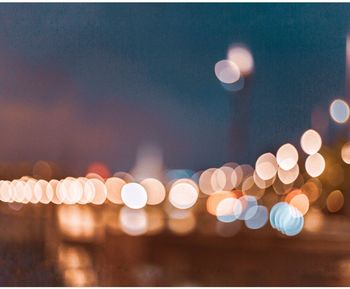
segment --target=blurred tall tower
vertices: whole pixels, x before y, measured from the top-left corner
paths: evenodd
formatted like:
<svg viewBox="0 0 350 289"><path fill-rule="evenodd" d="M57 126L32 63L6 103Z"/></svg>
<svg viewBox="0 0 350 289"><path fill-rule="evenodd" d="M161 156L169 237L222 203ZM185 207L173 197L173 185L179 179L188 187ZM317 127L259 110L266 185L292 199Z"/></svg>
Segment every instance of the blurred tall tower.
<svg viewBox="0 0 350 289"><path fill-rule="evenodd" d="M350 99L350 32L347 36L346 41L346 71L345 88L345 97L346 99Z"/></svg>
<svg viewBox="0 0 350 289"><path fill-rule="evenodd" d="M344 100L350 103L350 33L348 33L346 39L346 56L345 65L346 63L345 72L345 93ZM341 136L345 138L345 140L349 140L349 124L347 123L345 124L344 125L344 135ZM345 201L344 204L344 211L346 216L350 216L350 203ZM345 200L349 198L348 192L344 192L344 194ZM346 175L346 170L345 173Z"/></svg>
<svg viewBox="0 0 350 289"><path fill-rule="evenodd" d="M161 148L157 145L152 143L147 143L140 146L138 150L136 160L134 166L131 170L132 175L139 181L145 178L153 177L161 180L163 177L163 156Z"/></svg>
<svg viewBox="0 0 350 289"><path fill-rule="evenodd" d="M251 81L252 81L249 75L244 81L244 85L242 89L238 91L231 93L231 102L232 120L230 130L230 149L232 161L242 163L248 161L250 154L250 121L249 117L251 112L250 113L251 102L250 93Z"/></svg>
<svg viewBox="0 0 350 289"><path fill-rule="evenodd" d="M230 146L229 150L232 161L241 163L250 161L251 154L250 150L251 144L250 136L251 98L250 96L252 83L252 73L254 69L254 62L253 57L249 49L243 45L237 44L238 45L233 45L229 48L227 58L237 64L240 70L241 76L240 80L236 83L232 85L230 93L231 100L232 120L230 131Z"/></svg>

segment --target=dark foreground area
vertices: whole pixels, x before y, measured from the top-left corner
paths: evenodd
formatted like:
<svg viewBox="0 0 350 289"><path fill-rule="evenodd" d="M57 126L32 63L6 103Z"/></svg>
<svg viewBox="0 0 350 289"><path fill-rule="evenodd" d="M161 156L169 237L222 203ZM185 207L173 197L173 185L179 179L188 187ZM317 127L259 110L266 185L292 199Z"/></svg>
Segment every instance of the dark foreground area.
<svg viewBox="0 0 350 289"><path fill-rule="evenodd" d="M1 245L0 250L0 283L4 286L172 286L337 286L350 285L350 251L349 242L350 222L342 217L336 216L326 216L320 225L313 216L314 223L308 224L307 219L302 233L296 237L286 237L273 230L268 223L263 229L254 231L245 229L240 223L221 224L207 215L197 216L197 226L188 233L180 223L172 228L177 228L177 233L166 228L157 233L148 233L138 236L129 236L120 230L117 223L117 208L102 206L91 207L98 219L92 235L86 226L78 229L76 218L72 215L67 217L74 230L70 231L57 223L57 207L37 205L24 207L17 211L1 203L0 232ZM316 232L321 227L322 231Z"/></svg>

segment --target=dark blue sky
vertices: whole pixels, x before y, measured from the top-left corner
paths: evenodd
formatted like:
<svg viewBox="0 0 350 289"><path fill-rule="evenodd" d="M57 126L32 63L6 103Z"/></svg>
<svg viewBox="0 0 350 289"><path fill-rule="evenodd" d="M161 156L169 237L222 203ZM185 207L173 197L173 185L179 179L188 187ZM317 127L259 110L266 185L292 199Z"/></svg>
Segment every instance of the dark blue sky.
<svg viewBox="0 0 350 289"><path fill-rule="evenodd" d="M113 170L130 168L134 161L137 147L144 142L155 142L163 147L165 162L170 167L199 169L235 160L229 138L233 119L231 114L240 109L237 97L225 91L214 75L214 64L226 56L227 49L231 43L243 42L251 49L255 62L255 70L252 82L247 128L249 132L244 151L235 153L239 161L253 161L259 153L275 149L284 142L297 143L302 132L310 126L311 110L317 105L327 108L333 97L344 95L345 63L345 37L350 28L350 4L208 4L0 4L0 77L0 104L15 112L0 118L0 129L9 145L3 144L1 158L10 160L63 159L65 153L81 168L91 161L98 160L107 162ZM28 125L34 115L40 117Z"/></svg>

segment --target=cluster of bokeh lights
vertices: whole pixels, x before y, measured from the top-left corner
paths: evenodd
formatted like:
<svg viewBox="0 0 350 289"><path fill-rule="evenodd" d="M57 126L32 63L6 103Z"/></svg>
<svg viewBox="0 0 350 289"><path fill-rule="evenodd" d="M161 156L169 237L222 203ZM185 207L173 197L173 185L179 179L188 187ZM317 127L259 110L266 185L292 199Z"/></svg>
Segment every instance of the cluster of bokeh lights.
<svg viewBox="0 0 350 289"><path fill-rule="evenodd" d="M74 227L74 224L83 224L74 232L79 235L88 236L92 232L90 224L93 220L88 210L76 208L82 205L98 205L111 204L121 206L119 214L119 222L123 232L134 236L146 233L152 223L150 220L159 218L158 223L168 214L169 220L169 227L180 232L185 224L193 229L195 225L195 214L199 209L199 203L204 200L206 212L214 216L218 222L225 223L243 222L248 229L256 230L265 226L269 220L272 227L289 237L301 233L304 223L304 217L312 204L318 200L322 193L322 186L318 178L325 169L325 161L321 153L322 139L316 130L309 129L300 137L300 147L307 156L304 164L306 175L302 173L299 166L301 159L297 148L290 143L282 144L275 154L268 152L258 157L254 168L247 164L227 163L218 168L210 168L203 171L175 170L166 172L164 179L146 178L136 181L130 173L120 172L110 177L103 177L97 173L89 172L85 177L45 180L26 176L12 181L0 181L0 200L9 203L55 204L60 205L59 214L60 225L64 228ZM344 204L344 198L341 190L334 190L326 198L326 207L330 213L338 212ZM345 144L341 153L344 162L348 164L349 144ZM144 210L147 207L161 207L167 214L155 215L155 211ZM276 196L274 204L267 204L262 197L272 193Z"/></svg>
<svg viewBox="0 0 350 289"><path fill-rule="evenodd" d="M269 222L274 229L287 236L294 236L300 233L304 226L304 218L308 213L312 205L317 203L324 192L320 179L326 168L326 161L321 149L323 144L321 136L315 129L309 129L301 135L299 148L290 143L282 144L275 153L267 151L258 157L254 167L247 164L225 163L220 167L210 168L197 172L186 170L169 170L161 177L134 178L130 172L118 172L111 177L107 168L98 164L91 165L85 177L68 177L60 180L47 178L47 180L27 176L10 181L6 180L0 181L0 201L12 204L58 204L58 220L62 231L74 236L91 237L94 233L95 221L91 209L92 205L114 207L118 212L119 225L124 233L134 236L142 235L148 232L157 232L164 225L166 216L169 229L181 235L191 231L196 227L196 214L203 209L220 224L239 224L232 229L236 233L240 227L240 223L244 223L246 228L253 230L261 229ZM242 45L233 45L228 49L227 58L216 63L214 70L218 79L225 85L240 84L229 88L236 91L243 87L244 81L254 70L254 60L249 49ZM345 100L337 99L330 104L329 113L335 124L344 124L349 118L349 107ZM326 195L325 206L330 213L340 212L345 202L342 191L336 188ZM350 141L341 147L341 158L345 164L350 164ZM35 171L46 169L45 161L35 166ZM334 174L339 175L340 167L333 166Z"/></svg>

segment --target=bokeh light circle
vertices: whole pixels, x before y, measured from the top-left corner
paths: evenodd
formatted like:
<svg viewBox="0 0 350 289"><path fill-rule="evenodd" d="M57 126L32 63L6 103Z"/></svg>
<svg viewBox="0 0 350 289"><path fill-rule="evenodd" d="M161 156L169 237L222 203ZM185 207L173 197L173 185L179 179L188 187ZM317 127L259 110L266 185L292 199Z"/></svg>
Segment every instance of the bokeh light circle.
<svg viewBox="0 0 350 289"><path fill-rule="evenodd" d="M241 201L236 198L230 197L224 199L220 201L216 209L216 215L218 220L222 222L227 223L232 222L238 219L242 211L242 206Z"/></svg>
<svg viewBox="0 0 350 289"><path fill-rule="evenodd" d="M153 178L148 178L143 180L142 180L140 184L145 188L148 196L147 203L147 204L152 205L156 205L162 203L165 198L166 193L164 185L158 180Z"/></svg>
<svg viewBox="0 0 350 289"><path fill-rule="evenodd" d="M265 181L274 178L276 174L278 166L277 163L275 156L271 153L265 153L258 158L256 162L255 169L256 172L261 179Z"/></svg>
<svg viewBox="0 0 350 289"><path fill-rule="evenodd" d="M240 70L241 74L245 76L250 74L253 71L254 67L254 60L252 55L248 48L245 47L241 45L234 45L229 48L227 55L228 60L232 61L237 64Z"/></svg>
<svg viewBox="0 0 350 289"><path fill-rule="evenodd" d="M213 214L211 215L216 215L216 211L217 207L221 200L231 197L236 197L236 196L233 192L229 191L224 191L220 192L217 192L213 194L208 197L206 202L206 206L208 213Z"/></svg>
<svg viewBox="0 0 350 289"><path fill-rule="evenodd" d="M111 177L106 180L105 184L107 191L107 199L111 202L115 204L122 204L123 202L121 198L121 192L122 188L126 183L123 179L116 177Z"/></svg>
<svg viewBox="0 0 350 289"><path fill-rule="evenodd" d="M341 124L346 122L349 118L349 113L350 113L348 104L343 100L339 99L337 99L333 101L330 106L330 114L333 120L336 122Z"/></svg>
<svg viewBox="0 0 350 289"><path fill-rule="evenodd" d="M257 201L255 197L246 195L244 195L240 197L239 200L241 203L242 207L242 211L238 218L241 220L248 220L253 217L256 213L258 209Z"/></svg>
<svg viewBox="0 0 350 289"><path fill-rule="evenodd" d="M303 216L299 210L293 206L292 206L285 202L279 202L273 206L270 212L270 220L271 226L287 236L294 236L300 233L304 225L304 220Z"/></svg>
<svg viewBox="0 0 350 289"><path fill-rule="evenodd" d="M242 192L246 195L255 197L257 200L261 198L264 194L265 193L265 189L261 188L258 186L256 184L253 176L248 176L244 181L242 185Z"/></svg>
<svg viewBox="0 0 350 289"><path fill-rule="evenodd" d="M320 135L319 134L319 133L312 129L310 129L305 132L304 133L301 138L301 146L304 152L310 155L312 155L318 152L320 149L322 145L322 140Z"/></svg>
<svg viewBox="0 0 350 289"><path fill-rule="evenodd" d="M310 202L310 203L314 203L320 196L322 192L322 185L320 181L318 179L314 178L313 179L309 179L306 183L302 185L301 190L308 198Z"/></svg>
<svg viewBox="0 0 350 289"><path fill-rule="evenodd" d="M297 164L298 160L298 153L295 147L291 144L287 143L287 144L282 145L277 152L276 157L276 159L278 164L282 169L286 171L291 169Z"/></svg>
<svg viewBox="0 0 350 289"><path fill-rule="evenodd" d="M309 208L309 201L308 197L304 194L300 193L302 194L298 194L291 198L290 202L288 203L298 209L302 215L304 215L308 212Z"/></svg>
<svg viewBox="0 0 350 289"><path fill-rule="evenodd" d="M179 209L187 209L193 206L196 202L198 198L198 192L196 188L192 185L190 183L184 182L180 182L175 184L171 187L169 194L169 202L175 207Z"/></svg>
<svg viewBox="0 0 350 289"><path fill-rule="evenodd" d="M137 183L128 183L123 186L121 192L121 197L123 201L126 206L132 209L138 209L142 208L146 205L147 201L147 193L144 187L141 185Z"/></svg>
<svg viewBox="0 0 350 289"><path fill-rule="evenodd" d="M297 163L292 169L285 171L287 170L283 170L280 166L278 169L278 177L279 179L282 183L287 185L293 183L297 178L299 174L299 167Z"/></svg>
<svg viewBox="0 0 350 289"><path fill-rule="evenodd" d="M267 223L268 219L268 211L266 207L264 206L258 205L260 206L252 207L249 210L248 208L247 214L251 214L253 216L248 219L245 220L245 224L248 228L253 229L259 229L261 228ZM249 212L252 211L254 212Z"/></svg>
<svg viewBox="0 0 350 289"><path fill-rule="evenodd" d="M344 202L344 198L343 194L340 190L337 190L333 191L328 195L326 203L328 211L332 213L338 212L343 206Z"/></svg>
<svg viewBox="0 0 350 289"><path fill-rule="evenodd" d="M215 64L215 69L214 69L216 77L222 82L227 84L231 84L234 83L240 79L240 72L239 68L235 62L228 60L221 60Z"/></svg>
<svg viewBox="0 0 350 289"><path fill-rule="evenodd" d="M308 174L312 177L316 177L320 176L323 172L325 168L325 161L322 155L318 153L315 154L310 156L309 155L305 162L305 168Z"/></svg>
<svg viewBox="0 0 350 289"><path fill-rule="evenodd" d="M341 157L343 161L347 164L350 164L350 142L348 142L344 144L341 149Z"/></svg>

